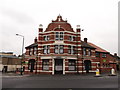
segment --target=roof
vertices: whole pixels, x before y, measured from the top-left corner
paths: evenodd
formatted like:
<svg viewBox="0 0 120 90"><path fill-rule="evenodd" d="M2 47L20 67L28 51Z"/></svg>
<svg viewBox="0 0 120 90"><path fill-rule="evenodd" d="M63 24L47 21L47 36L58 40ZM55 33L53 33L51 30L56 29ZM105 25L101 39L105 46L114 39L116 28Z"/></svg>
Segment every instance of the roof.
<svg viewBox="0 0 120 90"><path fill-rule="evenodd" d="M61 29L60 28L65 30L66 31L74 32L74 31L70 24L66 22L68 21L67 20L63 20L62 18L63 17L59 15L59 17L58 15L56 20L52 20L52 22L50 23L45 31L45 32L50 31L57 29Z"/></svg>
<svg viewBox="0 0 120 90"><path fill-rule="evenodd" d="M36 43L34 43L26 47L25 48L37 47L39 45Z"/></svg>
<svg viewBox="0 0 120 90"><path fill-rule="evenodd" d="M19 58L17 56L11 55L12 56L8 55L0 55L0 58Z"/></svg>
<svg viewBox="0 0 120 90"><path fill-rule="evenodd" d="M95 49L96 48L83 41L81 41L81 46L83 47Z"/></svg>
<svg viewBox="0 0 120 90"><path fill-rule="evenodd" d="M95 51L100 52L104 52L108 53L109 52L103 49L98 46L95 45L95 44L88 42L89 46L90 44L91 46L96 48Z"/></svg>

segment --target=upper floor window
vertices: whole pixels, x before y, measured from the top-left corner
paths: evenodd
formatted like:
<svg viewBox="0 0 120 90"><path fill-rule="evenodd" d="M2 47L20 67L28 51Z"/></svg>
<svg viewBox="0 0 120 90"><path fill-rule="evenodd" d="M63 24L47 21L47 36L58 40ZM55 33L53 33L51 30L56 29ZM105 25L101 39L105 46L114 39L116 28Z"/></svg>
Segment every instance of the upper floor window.
<svg viewBox="0 0 120 90"><path fill-rule="evenodd" d="M49 36L44 36L44 40L47 41L49 40Z"/></svg>
<svg viewBox="0 0 120 90"><path fill-rule="evenodd" d="M71 46L68 46L68 54L71 54Z"/></svg>
<svg viewBox="0 0 120 90"><path fill-rule="evenodd" d="M37 53L37 47L34 47L34 55L38 54Z"/></svg>
<svg viewBox="0 0 120 90"><path fill-rule="evenodd" d="M100 57L100 53L96 52L96 57Z"/></svg>
<svg viewBox="0 0 120 90"><path fill-rule="evenodd" d="M63 54L64 52L64 46L62 45L55 45L55 54Z"/></svg>
<svg viewBox="0 0 120 90"><path fill-rule="evenodd" d="M103 52L102 57L107 57L105 53L104 54Z"/></svg>
<svg viewBox="0 0 120 90"><path fill-rule="evenodd" d="M33 49L31 47L29 50L29 55L32 55Z"/></svg>
<svg viewBox="0 0 120 90"><path fill-rule="evenodd" d="M83 55L86 56L86 48L83 48Z"/></svg>
<svg viewBox="0 0 120 90"><path fill-rule="evenodd" d="M58 45L55 45L55 54L58 54L59 50L58 52Z"/></svg>
<svg viewBox="0 0 120 90"><path fill-rule="evenodd" d="M55 35L56 33L55 40L63 40L63 32L56 32Z"/></svg>
<svg viewBox="0 0 120 90"><path fill-rule="evenodd" d="M88 55L91 56L92 55L91 50L92 49L88 49Z"/></svg>
<svg viewBox="0 0 120 90"><path fill-rule="evenodd" d="M71 54L75 54L75 46L68 46L68 53Z"/></svg>
<svg viewBox="0 0 120 90"><path fill-rule="evenodd" d="M75 36L69 36L69 40L72 41L76 40L75 39Z"/></svg>
<svg viewBox="0 0 120 90"><path fill-rule="evenodd" d="M43 53L45 54L49 54L50 52L50 46L48 45L44 46L43 47Z"/></svg>
<svg viewBox="0 0 120 90"><path fill-rule="evenodd" d="M63 32L60 32L60 40L63 40Z"/></svg>

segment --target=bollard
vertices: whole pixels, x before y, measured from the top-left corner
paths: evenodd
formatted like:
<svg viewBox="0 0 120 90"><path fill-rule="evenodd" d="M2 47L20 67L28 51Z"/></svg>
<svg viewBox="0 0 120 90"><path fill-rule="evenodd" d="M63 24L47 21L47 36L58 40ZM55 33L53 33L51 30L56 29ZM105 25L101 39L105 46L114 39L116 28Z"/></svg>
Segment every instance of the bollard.
<svg viewBox="0 0 120 90"><path fill-rule="evenodd" d="M96 73L95 77L100 77L101 76L100 73L99 69L96 69Z"/></svg>
<svg viewBox="0 0 120 90"><path fill-rule="evenodd" d="M111 70L111 74L108 76L116 76L115 69L113 67Z"/></svg>

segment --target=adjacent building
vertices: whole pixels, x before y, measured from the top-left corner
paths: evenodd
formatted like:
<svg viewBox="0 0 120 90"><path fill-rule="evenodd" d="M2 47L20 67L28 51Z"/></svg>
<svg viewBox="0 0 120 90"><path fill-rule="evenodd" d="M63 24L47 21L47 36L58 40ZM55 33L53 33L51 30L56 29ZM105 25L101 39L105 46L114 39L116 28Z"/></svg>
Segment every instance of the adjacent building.
<svg viewBox="0 0 120 90"><path fill-rule="evenodd" d="M21 61L17 56L12 53L14 52L0 52L0 71L5 72L15 72L17 68L20 68L21 62Z"/></svg>
<svg viewBox="0 0 120 90"><path fill-rule="evenodd" d="M65 20L62 19L62 16L58 15L56 20L52 20L52 21L48 26L44 32L41 24L39 27L38 32L38 37L34 39L34 43L26 47L25 58L25 65L24 63L25 69L25 74L33 73L42 74L50 74L54 75L55 74L79 74L83 73L96 72L96 69L100 69L101 72L108 72L113 68L117 69L116 68L116 63L115 59L111 57L111 54L107 51L99 47L94 44L87 41L87 38L84 38L83 42L81 39L81 30L80 25L77 25L77 26L76 30L73 30L72 26Z"/></svg>

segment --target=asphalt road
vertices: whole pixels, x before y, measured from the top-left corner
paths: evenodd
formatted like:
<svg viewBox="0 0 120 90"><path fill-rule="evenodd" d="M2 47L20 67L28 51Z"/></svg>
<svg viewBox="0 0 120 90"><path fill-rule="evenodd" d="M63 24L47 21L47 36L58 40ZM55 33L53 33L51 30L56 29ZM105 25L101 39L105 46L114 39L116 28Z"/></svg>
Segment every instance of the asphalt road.
<svg viewBox="0 0 120 90"><path fill-rule="evenodd" d="M101 77L94 77L94 75L84 75L86 76L80 75L64 75L66 76L60 75L54 75L56 76L48 75L39 75L35 76L3 76L2 79L2 88L118 88L118 76L111 76L105 75Z"/></svg>

